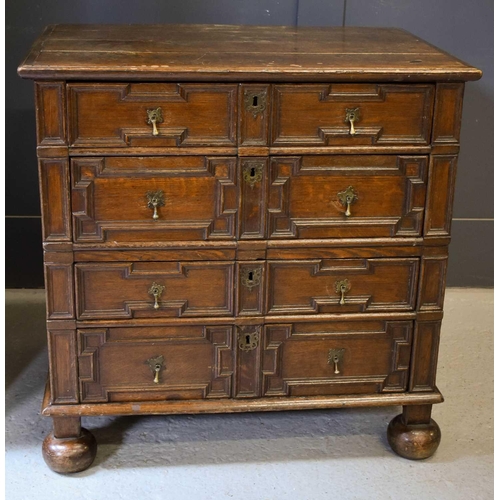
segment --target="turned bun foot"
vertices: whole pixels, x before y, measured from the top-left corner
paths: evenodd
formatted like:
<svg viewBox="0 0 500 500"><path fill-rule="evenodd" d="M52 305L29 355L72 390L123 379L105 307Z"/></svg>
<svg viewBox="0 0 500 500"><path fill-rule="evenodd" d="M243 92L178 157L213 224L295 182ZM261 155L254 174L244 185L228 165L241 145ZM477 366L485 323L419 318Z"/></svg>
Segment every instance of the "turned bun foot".
<svg viewBox="0 0 500 500"><path fill-rule="evenodd" d="M431 419L429 423L425 424L405 424L403 420L403 415L399 414L389 424L387 432L388 441L393 451L399 455L407 459L418 460L427 458L434 454L440 444L441 436L441 432L439 427L435 421Z"/></svg>
<svg viewBox="0 0 500 500"><path fill-rule="evenodd" d="M54 471L60 473L71 473L83 471L91 465L96 455L97 445L95 438L88 430L82 428L80 436L76 437L60 438L56 438L52 432L44 439L42 450L43 457L48 466Z"/></svg>

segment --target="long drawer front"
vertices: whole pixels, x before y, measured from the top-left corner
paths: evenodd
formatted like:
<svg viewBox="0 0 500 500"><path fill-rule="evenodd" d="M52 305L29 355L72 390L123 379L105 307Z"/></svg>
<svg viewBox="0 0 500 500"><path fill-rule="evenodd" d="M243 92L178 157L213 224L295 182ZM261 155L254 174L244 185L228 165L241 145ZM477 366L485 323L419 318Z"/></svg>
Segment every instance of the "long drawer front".
<svg viewBox="0 0 500 500"><path fill-rule="evenodd" d="M202 262L101 262L76 264L77 314L78 319L119 319L172 317L237 316L346 313L393 311L398 312L411 311L415 306L419 258L349 258L345 259L322 259L239 262L224 261Z"/></svg>
<svg viewBox="0 0 500 500"><path fill-rule="evenodd" d="M123 327L78 329L78 351L80 398L82 402L141 401L177 399L272 397L277 396L308 396L350 394L365 394L406 391L413 325L412 320L368 321L351 321L267 324L242 327L229 324L212 326L198 325L184 325L153 327Z"/></svg>
<svg viewBox="0 0 500 500"><path fill-rule="evenodd" d="M421 237L425 210L428 163L427 156L369 155L324 155L262 158L248 158L202 156L116 157L75 158L71 160L73 231L74 241L80 243L125 243L251 239L344 238Z"/></svg>

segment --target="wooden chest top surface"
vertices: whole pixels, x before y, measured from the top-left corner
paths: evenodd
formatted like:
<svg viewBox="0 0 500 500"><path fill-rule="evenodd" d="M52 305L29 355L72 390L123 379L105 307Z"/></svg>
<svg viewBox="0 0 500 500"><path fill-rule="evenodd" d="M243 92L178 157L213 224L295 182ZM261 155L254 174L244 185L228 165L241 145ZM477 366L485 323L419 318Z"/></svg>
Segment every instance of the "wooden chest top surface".
<svg viewBox="0 0 500 500"><path fill-rule="evenodd" d="M54 25L48 26L18 69L20 77L36 79L97 80L116 80L209 81L328 81L463 81L480 79L481 71L401 29L388 28L340 27L335 28L267 26L202 25Z"/></svg>

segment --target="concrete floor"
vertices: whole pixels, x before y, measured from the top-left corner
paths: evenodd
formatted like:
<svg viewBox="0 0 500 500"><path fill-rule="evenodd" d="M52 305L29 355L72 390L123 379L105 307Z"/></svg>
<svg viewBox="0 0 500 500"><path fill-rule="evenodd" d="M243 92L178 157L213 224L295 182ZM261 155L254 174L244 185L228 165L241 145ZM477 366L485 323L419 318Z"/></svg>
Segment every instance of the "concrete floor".
<svg viewBox="0 0 500 500"><path fill-rule="evenodd" d="M433 414L443 433L441 445L434 457L422 462L407 461L396 456L389 449L385 436L386 426L400 408L330 410L230 415L97 418L83 418L83 425L95 433L99 446L96 461L88 471L71 476L60 476L46 468L41 455L41 442L51 426L49 419L40 417L39 412L47 370L44 324L44 294L37 290L7 290L6 371L6 496L7 500L46 499L178 500L231 499L257 500L408 499L493 499L493 290L451 289L447 291L437 384L447 400L436 407Z"/></svg>

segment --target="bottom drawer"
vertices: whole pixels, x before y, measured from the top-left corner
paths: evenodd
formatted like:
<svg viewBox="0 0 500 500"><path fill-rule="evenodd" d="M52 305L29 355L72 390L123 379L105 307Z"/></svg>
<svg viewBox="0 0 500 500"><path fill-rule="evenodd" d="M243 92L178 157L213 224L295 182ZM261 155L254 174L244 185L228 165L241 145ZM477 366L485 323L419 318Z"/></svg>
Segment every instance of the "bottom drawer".
<svg viewBox="0 0 500 500"><path fill-rule="evenodd" d="M413 320L402 321L347 321L266 325L263 344L263 370L262 391L264 396L309 396L351 394L363 394L387 392L404 392L407 387L413 325Z"/></svg>
<svg viewBox="0 0 500 500"><path fill-rule="evenodd" d="M246 326L220 325L215 326L195 325L95 328L78 330L78 366L81 402L110 402L176 400L192 400L210 398L246 398L284 396L308 396L404 392L407 387L413 325L412 320L350 320L343 321L291 323Z"/></svg>
<svg viewBox="0 0 500 500"><path fill-rule="evenodd" d="M232 386L233 360L232 346L233 326L180 325L159 327L125 327L78 330L78 353L80 396L81 402L147 401L177 399L230 398Z"/></svg>

